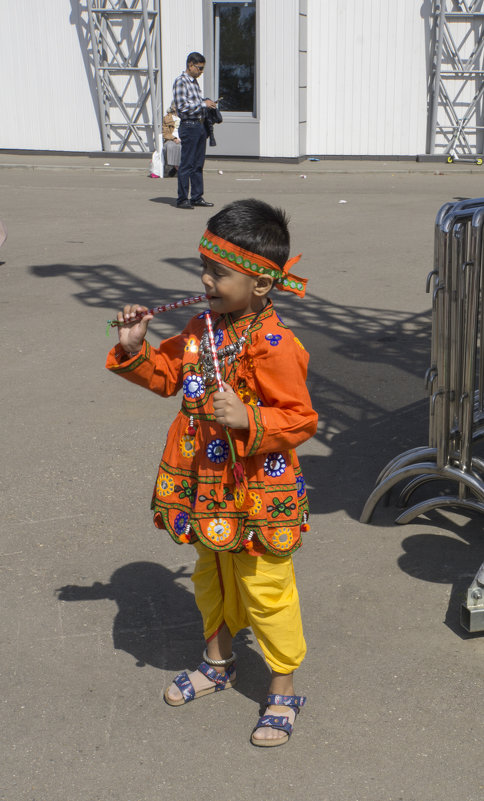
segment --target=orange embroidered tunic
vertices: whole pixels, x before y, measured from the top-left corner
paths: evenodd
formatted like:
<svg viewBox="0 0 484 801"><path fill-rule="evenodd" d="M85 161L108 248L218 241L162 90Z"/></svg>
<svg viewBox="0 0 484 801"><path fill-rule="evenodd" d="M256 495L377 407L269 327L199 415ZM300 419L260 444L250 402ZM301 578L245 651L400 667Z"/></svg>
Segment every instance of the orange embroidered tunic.
<svg viewBox="0 0 484 801"><path fill-rule="evenodd" d="M181 334L164 341L156 350L145 341L140 354L129 360L119 345L109 351L106 366L109 370L164 397L182 392L181 408L169 430L152 498L155 526L166 529L176 542L199 541L209 549L239 551L250 542L250 553L256 555L267 551L281 557L292 553L301 545L301 524L307 519L308 507L305 483L294 448L315 434L317 422L306 385L308 354L294 334L281 320L270 302L254 321L252 314L234 322L230 315L211 315L218 354L238 342L253 321L241 351L229 365L227 357L221 366L222 376L248 407L249 430L230 429L230 434L237 458L243 465L245 477L243 486L236 488L233 476L227 431L214 418L212 396L218 387L203 359L204 313L193 318Z"/></svg>

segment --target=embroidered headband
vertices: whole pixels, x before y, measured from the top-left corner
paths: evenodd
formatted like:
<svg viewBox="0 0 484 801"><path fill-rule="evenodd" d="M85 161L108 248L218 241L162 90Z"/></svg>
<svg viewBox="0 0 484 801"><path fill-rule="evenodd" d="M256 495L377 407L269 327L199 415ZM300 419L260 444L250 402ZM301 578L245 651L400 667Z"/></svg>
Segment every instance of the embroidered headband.
<svg viewBox="0 0 484 801"><path fill-rule="evenodd" d="M291 267L298 262L302 254L288 260L282 268L271 260L242 248L213 234L207 229L202 237L198 248L201 253L211 259L240 272L253 276L260 274L274 278L274 286L279 290L291 292L301 297L305 294L307 279L289 273Z"/></svg>

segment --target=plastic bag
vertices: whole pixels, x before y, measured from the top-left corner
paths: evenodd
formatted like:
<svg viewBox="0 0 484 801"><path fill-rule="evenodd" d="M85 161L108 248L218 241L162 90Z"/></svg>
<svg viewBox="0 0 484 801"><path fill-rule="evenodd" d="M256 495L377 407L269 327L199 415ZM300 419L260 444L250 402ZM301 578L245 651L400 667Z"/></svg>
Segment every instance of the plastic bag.
<svg viewBox="0 0 484 801"><path fill-rule="evenodd" d="M150 167L150 178L160 178L163 174L163 164L160 152L156 150L153 152Z"/></svg>

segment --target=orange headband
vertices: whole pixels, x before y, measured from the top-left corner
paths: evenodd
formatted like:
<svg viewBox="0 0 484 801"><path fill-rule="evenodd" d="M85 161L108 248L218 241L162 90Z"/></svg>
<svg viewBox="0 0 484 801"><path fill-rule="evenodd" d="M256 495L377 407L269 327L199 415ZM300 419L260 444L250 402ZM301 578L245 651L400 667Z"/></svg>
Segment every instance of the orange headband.
<svg viewBox="0 0 484 801"><path fill-rule="evenodd" d="M307 279L289 273L291 266L300 260L301 254L287 261L283 268L272 261L242 248L213 234L207 229L201 239L198 250L211 259L240 272L253 276L259 274L267 275L275 279L275 288L284 291L288 291L303 297L305 293Z"/></svg>

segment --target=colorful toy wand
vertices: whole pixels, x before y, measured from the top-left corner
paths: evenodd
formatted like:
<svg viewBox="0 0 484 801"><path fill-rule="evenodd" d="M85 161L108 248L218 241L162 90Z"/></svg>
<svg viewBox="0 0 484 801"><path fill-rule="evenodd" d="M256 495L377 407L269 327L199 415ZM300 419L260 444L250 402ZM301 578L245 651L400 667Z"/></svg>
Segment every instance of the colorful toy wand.
<svg viewBox="0 0 484 801"><path fill-rule="evenodd" d="M224 390L222 383L222 379L218 357L217 348L216 348L210 312L205 312L205 321L209 338L210 348L216 380L218 391L223 392Z"/></svg>
<svg viewBox="0 0 484 801"><path fill-rule="evenodd" d="M207 296L204 294L193 297L155 307L145 312L140 312L129 322L134 322L143 318L147 314L153 315L189 305L198 303L207 300ZM127 324L123 321L113 320L107 320L107 334L110 327L117 327Z"/></svg>

